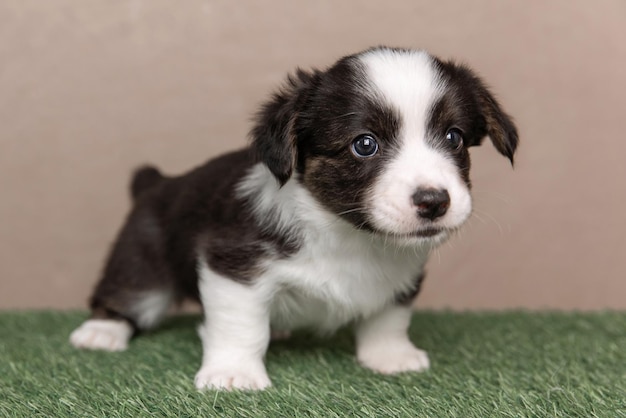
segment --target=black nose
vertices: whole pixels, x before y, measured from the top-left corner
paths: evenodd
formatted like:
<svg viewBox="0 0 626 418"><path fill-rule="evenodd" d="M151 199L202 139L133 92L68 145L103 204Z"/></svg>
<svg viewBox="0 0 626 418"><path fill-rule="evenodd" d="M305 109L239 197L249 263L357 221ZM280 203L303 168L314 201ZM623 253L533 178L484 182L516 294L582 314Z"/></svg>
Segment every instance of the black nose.
<svg viewBox="0 0 626 418"><path fill-rule="evenodd" d="M417 213L420 217L433 220L444 215L447 211L450 205L450 198L446 189L440 189L425 188L421 189L418 189L412 197L413 202L417 209Z"/></svg>

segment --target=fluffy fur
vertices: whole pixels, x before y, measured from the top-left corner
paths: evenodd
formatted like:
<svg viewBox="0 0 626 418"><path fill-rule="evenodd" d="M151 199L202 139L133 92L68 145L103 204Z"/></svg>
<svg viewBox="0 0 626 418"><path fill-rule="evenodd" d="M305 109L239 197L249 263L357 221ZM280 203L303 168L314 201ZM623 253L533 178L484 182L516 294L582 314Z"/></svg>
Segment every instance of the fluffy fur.
<svg viewBox="0 0 626 418"><path fill-rule="evenodd" d="M419 291L429 253L464 223L471 213L469 148L489 136L497 150L512 161L518 140L515 126L477 76L466 67L437 59L426 52L378 47L343 58L325 71L298 71L261 109L251 133L251 147L219 157L180 177L164 177L154 168L146 167L136 172L130 188L135 204L112 250L91 300L92 316L69 339L76 347L115 350L125 349L132 332L154 327L172 302L192 297L202 303L206 319L198 330L203 346L203 362L194 382L198 388L261 389L271 385L263 360L271 335L288 336L291 330L308 327L326 335L347 324L354 324L358 359L364 366L384 374L428 369L428 354L414 347L406 335L411 315L410 304Z"/></svg>

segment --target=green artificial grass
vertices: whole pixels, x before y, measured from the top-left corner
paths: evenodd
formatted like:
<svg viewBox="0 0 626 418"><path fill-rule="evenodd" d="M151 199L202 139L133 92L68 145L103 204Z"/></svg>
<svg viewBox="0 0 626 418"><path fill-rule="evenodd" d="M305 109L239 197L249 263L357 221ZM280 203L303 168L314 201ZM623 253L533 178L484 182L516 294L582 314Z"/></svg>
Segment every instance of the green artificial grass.
<svg viewBox="0 0 626 418"><path fill-rule="evenodd" d="M201 361L201 345L195 331L199 316L170 317L159 330L136 338L125 353L106 353L74 350L68 343L68 335L85 317L85 313L35 312L0 312L0 417L188 417L211 416L272 417L386 417L549 417L626 417L626 313L481 313L419 312L414 319L410 334L418 346L429 351L432 367L427 373L380 376L359 367L354 358L354 344L348 330L326 340L299 333L288 341L272 343L267 358L267 367L274 386L265 392L197 392L192 379Z"/></svg>

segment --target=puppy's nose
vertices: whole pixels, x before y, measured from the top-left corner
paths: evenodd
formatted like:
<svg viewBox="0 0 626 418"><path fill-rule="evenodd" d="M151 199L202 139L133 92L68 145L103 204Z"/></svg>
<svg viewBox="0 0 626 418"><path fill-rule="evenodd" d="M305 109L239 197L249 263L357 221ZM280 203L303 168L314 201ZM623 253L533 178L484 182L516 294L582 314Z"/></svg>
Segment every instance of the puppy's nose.
<svg viewBox="0 0 626 418"><path fill-rule="evenodd" d="M417 208L417 214L422 218L433 220L442 216L446 213L450 205L450 197L446 189L419 188L412 197L412 201Z"/></svg>

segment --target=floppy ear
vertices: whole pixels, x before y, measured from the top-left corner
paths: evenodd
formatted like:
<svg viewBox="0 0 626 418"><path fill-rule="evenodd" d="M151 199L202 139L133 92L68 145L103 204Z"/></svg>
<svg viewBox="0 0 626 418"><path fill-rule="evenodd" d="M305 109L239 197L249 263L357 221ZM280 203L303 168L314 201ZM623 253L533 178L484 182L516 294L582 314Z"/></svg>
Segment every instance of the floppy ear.
<svg viewBox="0 0 626 418"><path fill-rule="evenodd" d="M518 145L518 136L517 129L511 117L504 112L493 95L478 76L466 66L457 64L451 61L438 63L444 74L452 84L456 85L458 90L464 92L462 97L474 103L479 114L475 116L481 119L482 125L478 131L480 137L468 146L480 145L485 135L489 136L496 149L513 163L514 159L514 154Z"/></svg>
<svg viewBox="0 0 626 418"><path fill-rule="evenodd" d="M480 80L477 79L477 87L476 91L477 99L482 114L485 119L487 134L495 147L500 153L508 158L513 166L514 160L514 154L517 148L519 142L517 129L511 117L502 110L499 104L493 96Z"/></svg>
<svg viewBox="0 0 626 418"><path fill-rule="evenodd" d="M311 85L313 74L298 69L295 75L289 76L283 88L272 96L270 100L264 104L256 115L255 124L250 134L252 141L251 147L258 161L264 163L276 178L281 186L286 183L294 171L297 159L297 140L294 128L299 106L304 99Z"/></svg>

